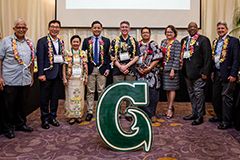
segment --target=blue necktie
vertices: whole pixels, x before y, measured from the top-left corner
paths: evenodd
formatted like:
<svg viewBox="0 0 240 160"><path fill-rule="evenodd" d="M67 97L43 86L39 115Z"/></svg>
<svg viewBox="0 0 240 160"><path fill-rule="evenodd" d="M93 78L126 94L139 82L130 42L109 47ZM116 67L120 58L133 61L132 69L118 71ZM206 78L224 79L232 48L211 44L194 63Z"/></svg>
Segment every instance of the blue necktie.
<svg viewBox="0 0 240 160"><path fill-rule="evenodd" d="M95 38L94 49L94 61L97 66L99 62L98 46L98 37Z"/></svg>

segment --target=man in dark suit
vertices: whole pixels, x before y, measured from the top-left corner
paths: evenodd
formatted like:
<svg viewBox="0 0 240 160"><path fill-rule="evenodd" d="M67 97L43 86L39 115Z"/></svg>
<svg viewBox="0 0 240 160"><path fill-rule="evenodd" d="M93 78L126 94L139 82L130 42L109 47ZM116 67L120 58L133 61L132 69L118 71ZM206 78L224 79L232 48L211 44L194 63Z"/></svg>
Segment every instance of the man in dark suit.
<svg viewBox="0 0 240 160"><path fill-rule="evenodd" d="M38 78L40 81L40 104L41 114L42 128L49 129L49 123L57 127L61 124L56 120L57 114L58 103L59 95L59 89L62 82L62 63L64 62L63 58L64 50L64 42L58 38L58 33L59 35L61 25L60 21L56 20L50 21L48 26L49 34L46 36L38 40L37 47L37 51L38 73ZM50 103L50 109L48 108Z"/></svg>
<svg viewBox="0 0 240 160"><path fill-rule="evenodd" d="M189 35L181 40L182 48L181 59L182 71L185 78L188 91L190 99L192 106L192 114L187 116L183 117L184 120L193 120L191 125L198 125L203 123L203 116L205 113L205 99L204 90L206 83L206 81L211 71L211 46L210 42L208 38L198 33L198 27L196 23L195 22L191 22L188 26L188 31Z"/></svg>
<svg viewBox="0 0 240 160"><path fill-rule="evenodd" d="M99 96L103 91L105 87L106 83L106 78L109 74L110 70L110 62L109 53L110 41L108 38L101 36L101 33L103 28L101 22L97 21L94 21L91 25L91 30L93 34L93 35L89 37L84 39L82 49L83 50L87 52L88 60L88 74L87 95L87 108L88 106L87 112L86 121L91 121L92 117L93 117L94 99L95 87L97 83L97 91Z"/></svg>
<svg viewBox="0 0 240 160"><path fill-rule="evenodd" d="M219 37L213 42L213 51L212 49L213 57L213 85L213 98L212 100L214 109L216 116L209 119L210 122L220 122L217 129L226 129L232 127L232 109L234 104L233 102L234 94L239 66L239 58L240 50L239 39L235 38L228 35L228 30L227 23L223 22L217 22L217 32Z"/></svg>

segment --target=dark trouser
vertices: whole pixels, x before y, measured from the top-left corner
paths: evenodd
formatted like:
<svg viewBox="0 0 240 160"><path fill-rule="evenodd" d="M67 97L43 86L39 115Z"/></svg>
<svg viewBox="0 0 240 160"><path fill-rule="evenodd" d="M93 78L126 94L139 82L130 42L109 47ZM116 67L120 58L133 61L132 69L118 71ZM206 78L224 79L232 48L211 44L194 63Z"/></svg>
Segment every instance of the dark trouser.
<svg viewBox="0 0 240 160"><path fill-rule="evenodd" d="M186 83L188 92L192 107L192 114L197 117L202 117L205 113L205 97L204 90L206 83L205 81L200 78L196 80L191 80L187 78L185 78Z"/></svg>
<svg viewBox="0 0 240 160"><path fill-rule="evenodd" d="M25 124L26 122L26 116L24 112L24 108L26 105L30 87L28 86L10 86L6 85L4 88L3 95L4 99L4 103L2 111L3 111L2 116L3 114L3 132L7 132L10 130L14 130L14 127L19 127Z"/></svg>
<svg viewBox="0 0 240 160"><path fill-rule="evenodd" d="M225 123L227 124L231 124L232 120L233 99L236 83L224 82L223 82L218 71L214 73L213 88L213 99L212 99L214 110L216 114L217 117Z"/></svg>
<svg viewBox="0 0 240 160"><path fill-rule="evenodd" d="M149 86L149 104L148 106L140 107L149 117L150 118L151 118L155 115L157 106L159 99L159 89L151 88Z"/></svg>
<svg viewBox="0 0 240 160"><path fill-rule="evenodd" d="M58 76L57 78L52 80L48 80L44 81L45 82L40 81L40 103L41 117L41 121L47 121L51 119L55 119L57 116L58 102L59 96L60 90L59 92L60 85L62 81ZM50 111L49 108L49 103L50 105Z"/></svg>

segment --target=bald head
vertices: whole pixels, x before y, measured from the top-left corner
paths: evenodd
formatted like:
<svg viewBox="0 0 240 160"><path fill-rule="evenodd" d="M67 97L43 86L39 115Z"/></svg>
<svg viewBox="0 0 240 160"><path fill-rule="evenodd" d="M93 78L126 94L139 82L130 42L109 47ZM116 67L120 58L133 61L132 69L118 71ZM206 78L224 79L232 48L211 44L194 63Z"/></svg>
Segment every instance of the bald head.
<svg viewBox="0 0 240 160"><path fill-rule="evenodd" d="M187 29L190 36L194 36L198 31L198 27L197 23L193 22L191 22L188 24L188 28Z"/></svg>

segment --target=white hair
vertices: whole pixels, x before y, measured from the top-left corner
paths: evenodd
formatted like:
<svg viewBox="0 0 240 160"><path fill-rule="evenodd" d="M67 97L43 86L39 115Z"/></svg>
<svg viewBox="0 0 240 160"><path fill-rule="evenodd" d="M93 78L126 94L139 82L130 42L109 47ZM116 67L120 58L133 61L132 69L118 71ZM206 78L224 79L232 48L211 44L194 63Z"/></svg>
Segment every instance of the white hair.
<svg viewBox="0 0 240 160"><path fill-rule="evenodd" d="M16 19L14 23L14 28L17 24L21 23L24 23L27 27L26 21L21 17L20 17Z"/></svg>

